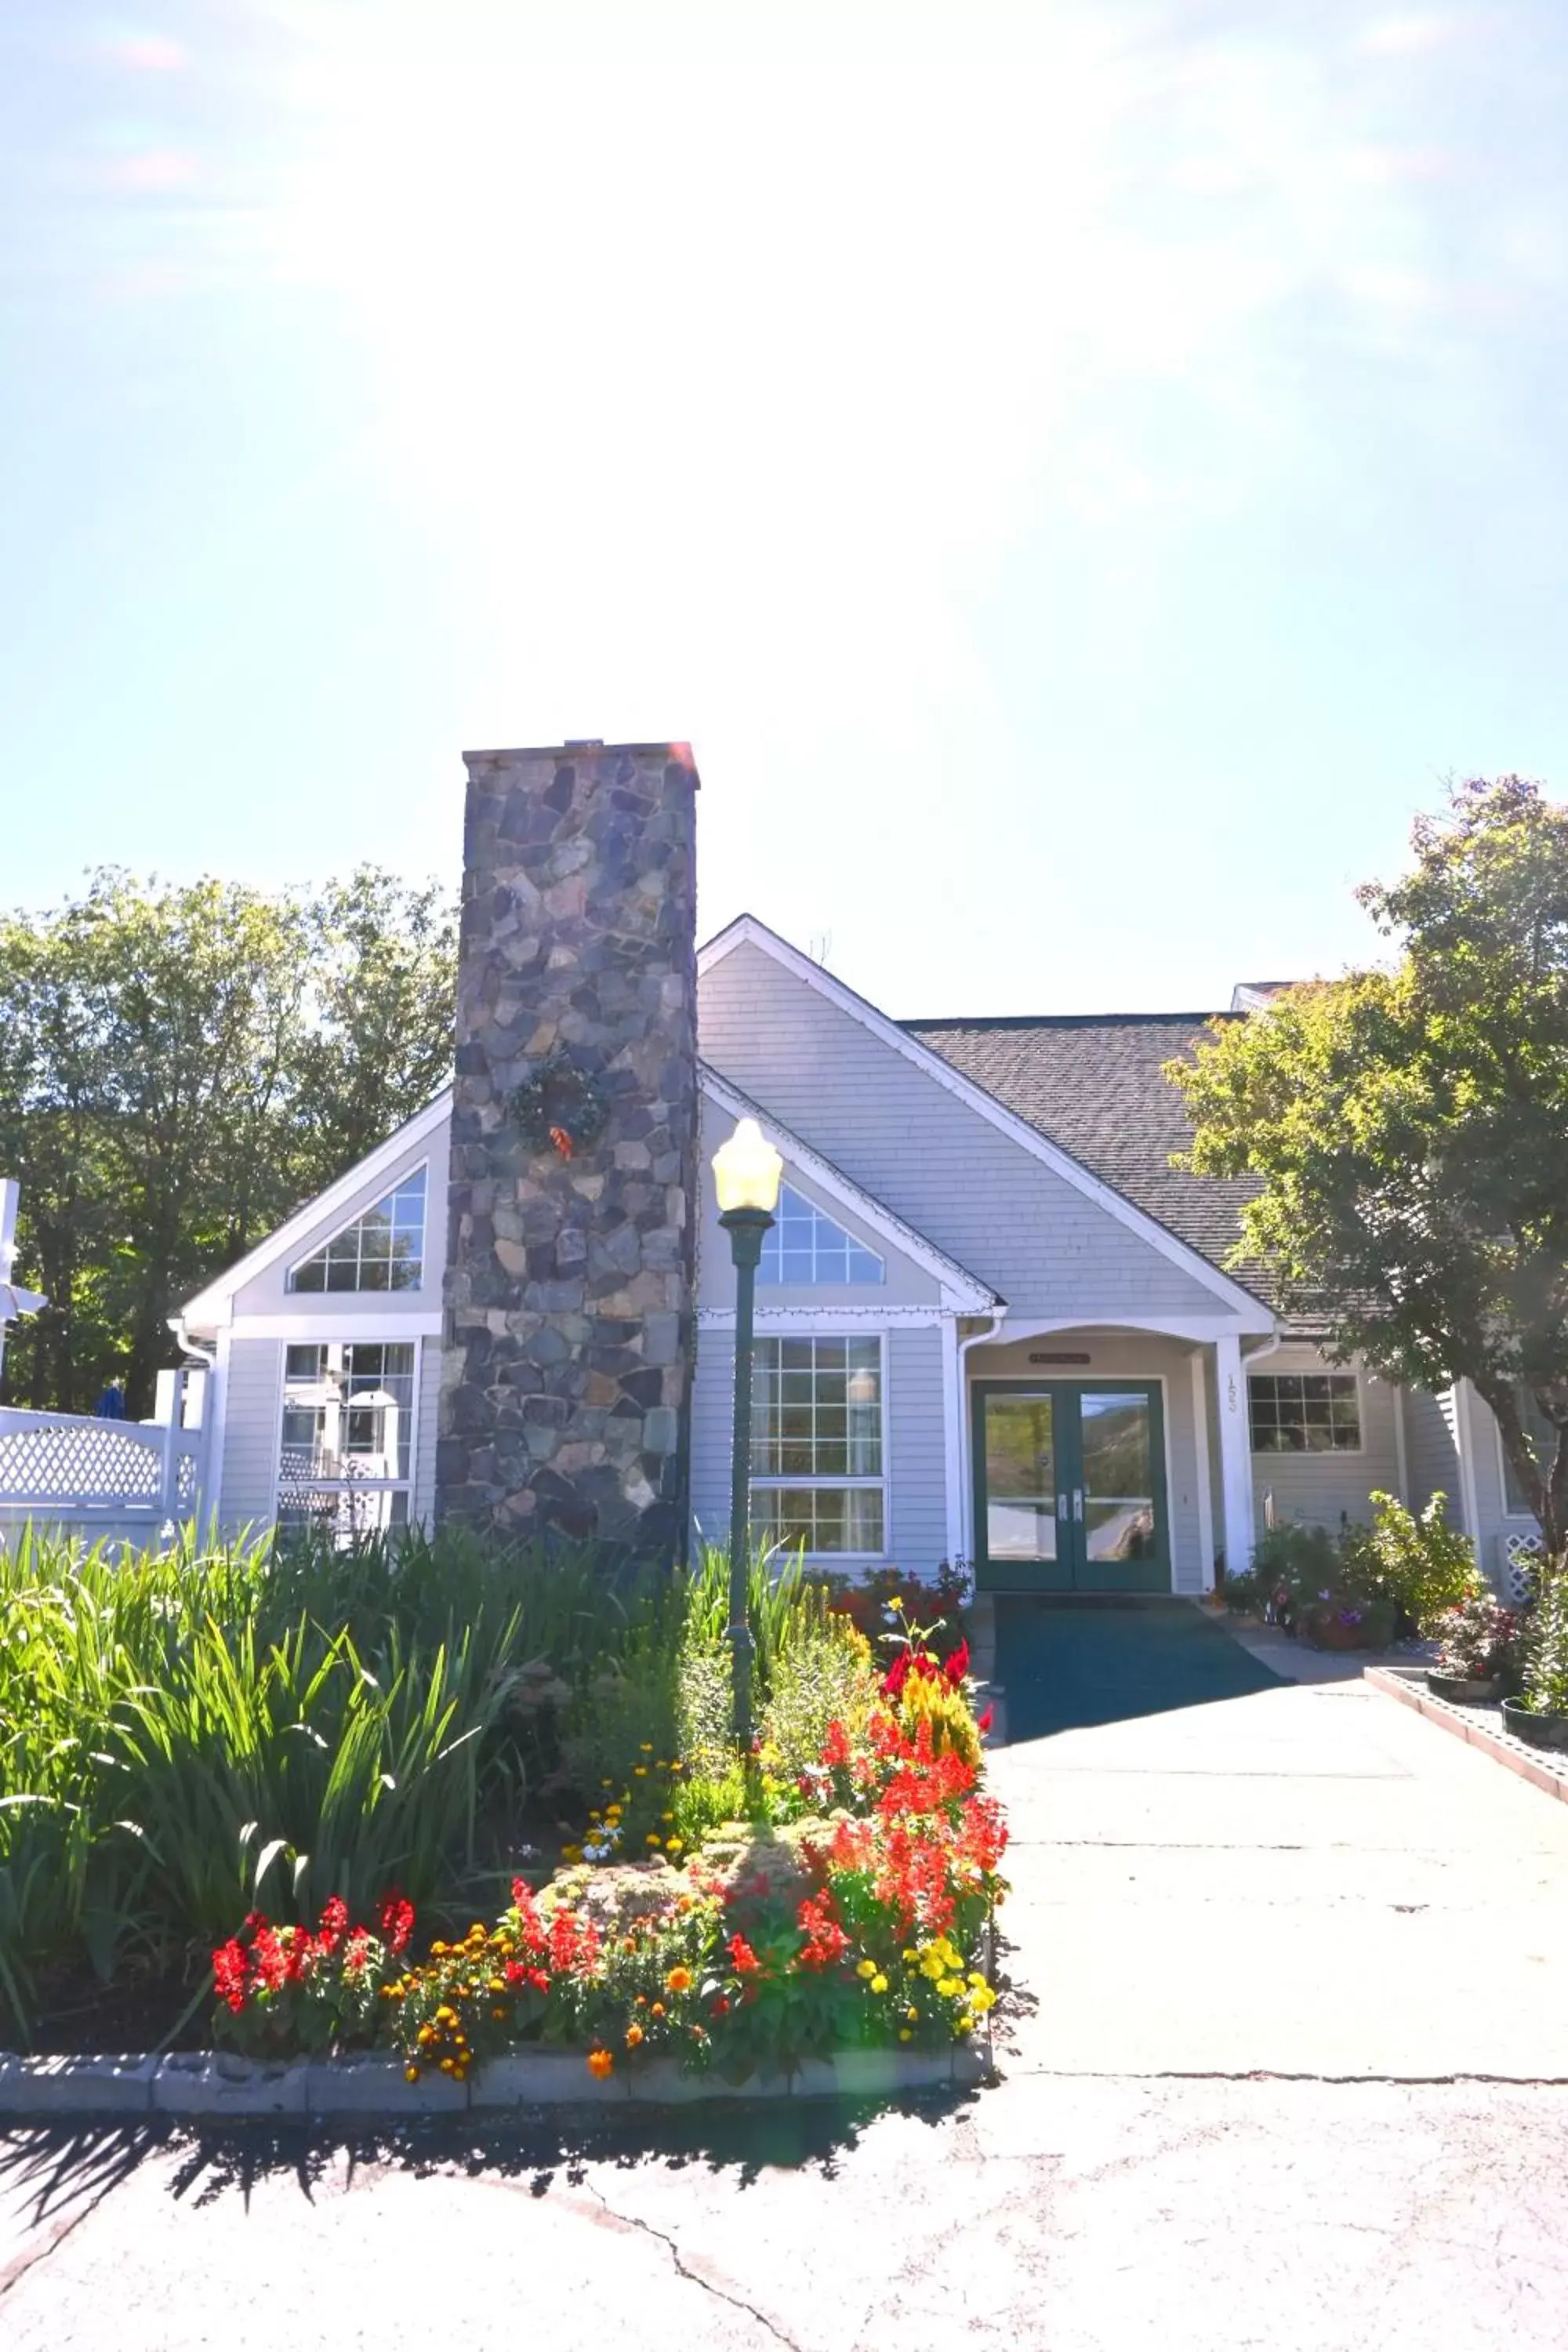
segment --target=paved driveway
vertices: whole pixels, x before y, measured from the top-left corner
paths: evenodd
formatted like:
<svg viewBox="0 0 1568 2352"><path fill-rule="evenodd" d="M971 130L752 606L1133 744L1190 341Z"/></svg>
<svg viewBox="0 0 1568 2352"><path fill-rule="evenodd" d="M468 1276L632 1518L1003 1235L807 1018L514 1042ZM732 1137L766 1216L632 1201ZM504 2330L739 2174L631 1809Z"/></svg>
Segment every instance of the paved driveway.
<svg viewBox="0 0 1568 2352"><path fill-rule="evenodd" d="M0 2341L12 2352L114 2344L118 2352L246 2351L300 2336L350 2347L521 2336L564 2351L634 2340L643 2352L787 2345L802 2352L873 2352L963 2342L1063 2351L1371 2352L1561 2352L1568 2295L1568 1810L1356 1683L1279 1688L1010 1747L993 1759L1015 1822L1014 1964L1036 2003L1017 2018L1001 2085L949 2107L852 2117L803 2106L674 2127L657 2151L593 2137L153 2144L105 2137L13 2138L0 2165Z"/></svg>

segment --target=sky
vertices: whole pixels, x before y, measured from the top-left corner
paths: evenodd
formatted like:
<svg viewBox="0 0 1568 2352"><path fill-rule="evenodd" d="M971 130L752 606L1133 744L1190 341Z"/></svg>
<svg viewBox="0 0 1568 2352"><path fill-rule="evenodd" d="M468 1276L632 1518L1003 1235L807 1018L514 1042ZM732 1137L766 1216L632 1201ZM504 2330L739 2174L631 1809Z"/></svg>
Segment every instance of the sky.
<svg viewBox="0 0 1568 2352"><path fill-rule="evenodd" d="M1568 793L1568 436L1563 429L1568 277L1568 13L1550 0L1398 10L1337 0L1065 0L605 6L597 0L175 0L118 16L65 0L0 1L0 904L54 905L94 866L310 886L368 858L411 877L458 878L464 750L584 739L690 740L700 767L701 929L749 908L898 1016L1213 1007L1238 980L1336 971L1376 950L1352 886L1399 869L1415 813L1442 805L1447 778L1519 771Z"/></svg>

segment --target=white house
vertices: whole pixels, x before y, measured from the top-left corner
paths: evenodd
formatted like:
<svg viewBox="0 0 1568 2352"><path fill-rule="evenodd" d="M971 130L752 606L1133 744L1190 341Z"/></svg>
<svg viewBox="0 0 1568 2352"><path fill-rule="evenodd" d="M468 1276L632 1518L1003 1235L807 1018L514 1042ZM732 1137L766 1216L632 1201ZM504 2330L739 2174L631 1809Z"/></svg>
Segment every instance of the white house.
<svg viewBox="0 0 1568 2352"><path fill-rule="evenodd" d="M1440 1486L1497 1580L1533 1526L1510 1487L1491 1416L1466 1385L1440 1397L1396 1391L1362 1369L1329 1363L1312 1329L1287 1327L1269 1302L1224 1266L1247 1186L1189 1177L1170 1165L1187 1136L1181 1099L1160 1073L1202 1028L1203 1013L896 1022L752 917L741 917L700 951L698 963L702 1136L690 1487L694 1520L716 1535L727 1525L734 1276L710 1192L710 1159L741 1115L755 1116L785 1160L784 1192L759 1276L752 1502L756 1524L837 1566L891 1562L914 1574L962 1557L985 1590L1197 1592L1213 1585L1217 1559L1244 1558L1266 1516L1363 1519L1380 1487L1418 1505ZM445 1094L187 1304L175 1327L183 1345L212 1365L205 1414L206 1498L228 1528L320 1519L342 1529L429 1520L434 1507L451 1099Z"/></svg>

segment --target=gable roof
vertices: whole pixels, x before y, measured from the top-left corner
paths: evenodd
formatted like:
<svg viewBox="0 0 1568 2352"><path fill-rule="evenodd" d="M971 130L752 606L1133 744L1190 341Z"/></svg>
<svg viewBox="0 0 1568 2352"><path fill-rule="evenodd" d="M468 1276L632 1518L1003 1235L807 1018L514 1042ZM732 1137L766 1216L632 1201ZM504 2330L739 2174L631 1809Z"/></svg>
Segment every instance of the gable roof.
<svg viewBox="0 0 1568 2352"><path fill-rule="evenodd" d="M1258 1179L1199 1177L1171 1166L1172 1155L1190 1148L1193 1129L1181 1097L1162 1073L1164 1062L1189 1055L1210 1019L1241 1017L1196 1012L1149 1014L1022 1016L984 1019L929 1019L905 1024L908 1030L1043 1131L1047 1131L1099 1175L1211 1263L1220 1265L1240 1236L1240 1207L1259 1190Z"/></svg>
<svg viewBox="0 0 1568 2352"><path fill-rule="evenodd" d="M229 1322L233 1297L240 1288L279 1260L286 1257L333 1221L349 1222L361 1195L395 1170L401 1160L432 1136L450 1115L453 1089L449 1085L428 1105L303 1206L245 1255L215 1278L187 1302L172 1323L202 1330Z"/></svg>
<svg viewBox="0 0 1568 2352"><path fill-rule="evenodd" d="M786 1160L825 1194L850 1211L907 1258L922 1266L939 1281L956 1312L984 1314L1005 1304L997 1293L789 1129L773 1114L706 1063L699 1063L700 1079L703 1092L733 1118L752 1116Z"/></svg>
<svg viewBox="0 0 1568 2352"><path fill-rule="evenodd" d="M753 945L953 1094L976 1112L1233 1308L1251 1318L1262 1311L1272 1322L1273 1309L1261 1295L1218 1265L1223 1246L1212 1253L1076 1150L1054 1115L1048 1129L946 1046L960 1032L1059 1024L1008 1022L897 1023L751 915L743 913L698 952L700 976L742 944ZM1090 1027L1115 1025L1116 1016L1061 1016ZM1171 1015L1194 1035L1208 1015ZM1187 1184L1207 1189L1212 1180L1187 1178Z"/></svg>

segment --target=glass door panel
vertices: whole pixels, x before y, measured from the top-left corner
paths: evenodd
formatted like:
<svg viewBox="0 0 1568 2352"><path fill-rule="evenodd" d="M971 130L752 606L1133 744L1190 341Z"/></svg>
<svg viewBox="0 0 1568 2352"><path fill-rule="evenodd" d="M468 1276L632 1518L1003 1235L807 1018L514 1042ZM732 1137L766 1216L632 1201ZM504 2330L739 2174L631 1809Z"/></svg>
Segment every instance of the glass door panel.
<svg viewBox="0 0 1568 2352"><path fill-rule="evenodd" d="M1084 1391L1079 1398L1084 1548L1087 1561L1140 1562L1155 1556L1156 1521L1152 1464L1151 1399L1145 1391Z"/></svg>
<svg viewBox="0 0 1568 2352"><path fill-rule="evenodd" d="M1011 1394L985 1397L983 1411L986 1552L991 1560L1031 1564L1054 1563L1058 1556L1056 1403L1051 1394Z"/></svg>

